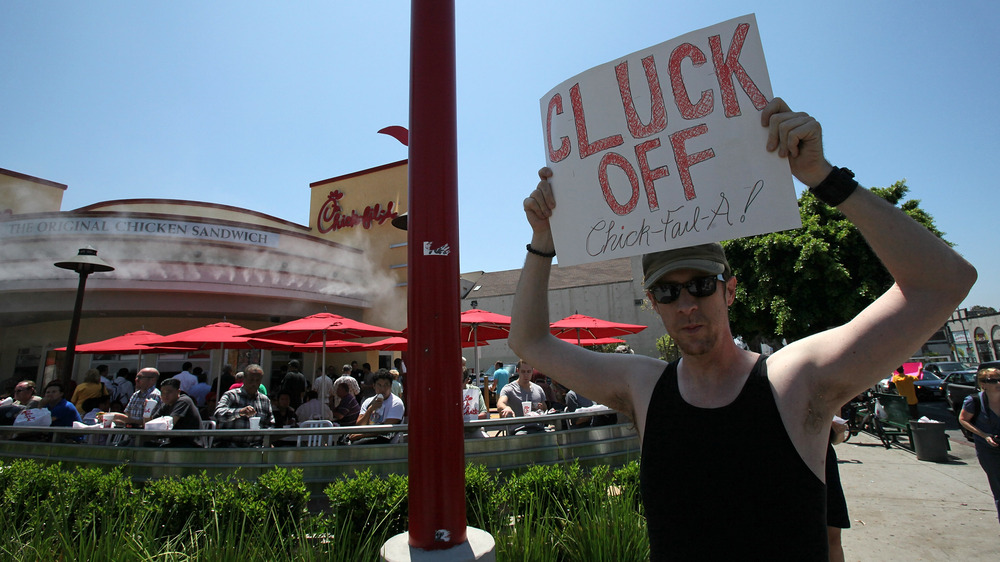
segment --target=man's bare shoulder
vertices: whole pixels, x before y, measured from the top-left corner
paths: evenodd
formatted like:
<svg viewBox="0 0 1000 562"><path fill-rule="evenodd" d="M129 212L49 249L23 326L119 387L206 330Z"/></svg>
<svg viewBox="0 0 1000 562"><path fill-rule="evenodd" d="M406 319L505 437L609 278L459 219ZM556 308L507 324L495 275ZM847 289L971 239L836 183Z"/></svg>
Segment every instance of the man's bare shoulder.
<svg viewBox="0 0 1000 562"><path fill-rule="evenodd" d="M648 406L649 400L656 383L668 364L665 361L647 356L619 354L607 354L605 363L612 374L612 380L617 382L614 386L614 398L613 402L605 404L620 411L627 412L635 419L644 419Z"/></svg>

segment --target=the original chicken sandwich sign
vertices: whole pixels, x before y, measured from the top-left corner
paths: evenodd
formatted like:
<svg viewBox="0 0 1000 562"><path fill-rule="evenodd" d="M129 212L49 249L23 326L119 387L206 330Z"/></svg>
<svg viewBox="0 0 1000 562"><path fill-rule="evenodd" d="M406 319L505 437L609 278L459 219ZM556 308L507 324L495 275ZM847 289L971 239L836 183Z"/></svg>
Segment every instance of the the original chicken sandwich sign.
<svg viewBox="0 0 1000 562"><path fill-rule="evenodd" d="M555 172L551 181L557 203L551 222L560 265L572 265L800 227L800 219L788 162L765 150L767 129L760 125L760 111L773 96L755 17L751 14L696 31L594 68L560 84L540 100L547 164Z"/></svg>

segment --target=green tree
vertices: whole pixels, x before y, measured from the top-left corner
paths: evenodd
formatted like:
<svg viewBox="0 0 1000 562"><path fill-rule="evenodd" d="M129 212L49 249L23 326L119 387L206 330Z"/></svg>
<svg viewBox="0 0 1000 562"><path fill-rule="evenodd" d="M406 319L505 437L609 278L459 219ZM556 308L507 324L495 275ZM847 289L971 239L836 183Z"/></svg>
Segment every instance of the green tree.
<svg viewBox="0 0 1000 562"><path fill-rule="evenodd" d="M792 341L849 321L891 286L892 278L855 227L839 211L826 205L805 190L798 203L802 222L802 228L729 241L724 244L729 261L739 282L730 315L734 335L741 335L753 349L762 342L774 343L784 338ZM903 211L938 236L944 236L935 226L931 215L919 207L920 200L903 200L909 189L903 179L887 188L871 188L872 192Z"/></svg>
<svg viewBox="0 0 1000 562"><path fill-rule="evenodd" d="M669 335L665 333L656 341L656 347L660 355L660 359L665 361L670 362L680 357L680 351L676 343Z"/></svg>
<svg viewBox="0 0 1000 562"><path fill-rule="evenodd" d="M983 306L979 305L974 305L976 306L969 307L967 312L969 317L977 317L984 316L993 315L997 314L997 310L992 307Z"/></svg>

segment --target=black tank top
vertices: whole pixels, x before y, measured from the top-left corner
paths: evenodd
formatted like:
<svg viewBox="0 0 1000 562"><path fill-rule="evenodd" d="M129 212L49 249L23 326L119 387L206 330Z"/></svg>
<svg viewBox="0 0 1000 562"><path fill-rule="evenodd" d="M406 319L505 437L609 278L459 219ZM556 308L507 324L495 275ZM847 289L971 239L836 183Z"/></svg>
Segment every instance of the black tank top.
<svg viewBox="0 0 1000 562"><path fill-rule="evenodd" d="M676 361L668 365L653 391L643 437L640 482L650 541L651 560L828 560L825 486L800 458L785 430L767 378L766 366L763 355L756 363L738 397L730 405L709 409L688 405L679 394Z"/></svg>

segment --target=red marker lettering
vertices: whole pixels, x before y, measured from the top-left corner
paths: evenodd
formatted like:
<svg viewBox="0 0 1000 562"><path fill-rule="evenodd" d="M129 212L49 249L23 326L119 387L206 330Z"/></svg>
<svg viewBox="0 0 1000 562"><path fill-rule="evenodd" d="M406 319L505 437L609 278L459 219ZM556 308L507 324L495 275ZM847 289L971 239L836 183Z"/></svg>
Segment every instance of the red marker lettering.
<svg viewBox="0 0 1000 562"><path fill-rule="evenodd" d="M649 56L642 60L650 95L651 113L649 125L644 125L636 112L634 100L631 92L628 71L628 61L623 62L616 66L615 69L628 127L631 134L636 139L648 137L665 129L667 124L667 119L662 91L653 57Z"/></svg>
<svg viewBox="0 0 1000 562"><path fill-rule="evenodd" d="M651 140L643 142L635 147L635 151L639 164L639 168L647 198L650 212L658 210L658 202L654 186L655 180L668 176L669 172L666 166L650 169L648 163L647 152L661 146L660 138L656 138Z"/></svg>
<svg viewBox="0 0 1000 562"><path fill-rule="evenodd" d="M692 104L681 72L681 64L684 58L690 58L694 67L701 67L707 60L703 52L695 46L689 43L685 43L675 48L671 53L669 60L669 72L675 103L682 116L686 120L701 118L711 113L714 108L714 98L710 89L702 91L701 96L697 105Z"/></svg>
<svg viewBox="0 0 1000 562"><path fill-rule="evenodd" d="M759 110L763 109L768 102L739 62L739 56L749 29L749 24L744 23L737 26L732 39L727 55L723 58L721 43L719 35L709 37L715 71L725 109L726 117L734 117L741 114L739 104L731 78L735 75L744 91L749 97L755 108Z"/></svg>
<svg viewBox="0 0 1000 562"><path fill-rule="evenodd" d="M557 93L553 96L548 105L546 124L546 141L549 158L552 162L558 162L564 159L570 154L571 148L571 144L567 136L561 137L560 147L558 151L553 150L552 137L552 117L554 109L556 116L563 113L562 95Z"/></svg>
<svg viewBox="0 0 1000 562"><path fill-rule="evenodd" d="M678 171L684 190L685 198L689 200L694 199L696 195L689 169L694 165L715 156L714 150L710 148L691 155L686 153L686 141L697 136L707 133L708 129L706 123L680 131L675 132L669 136L673 150Z"/></svg>
<svg viewBox="0 0 1000 562"><path fill-rule="evenodd" d="M622 156L613 152L609 152L602 157L599 167L599 180L605 199L612 211L619 215L626 215L636 208L639 195L639 189L638 178L630 163ZM624 171L629 180L631 188L631 197L625 205L619 204L611 190L607 174L607 169L608 165L616 165Z"/></svg>
<svg viewBox="0 0 1000 562"><path fill-rule="evenodd" d="M589 140L585 119L582 98L580 92L580 87L578 83L572 86L570 90L572 104L577 134L578 145L581 159L583 159L600 152L623 144L623 137L620 135L612 135L592 143Z"/></svg>

